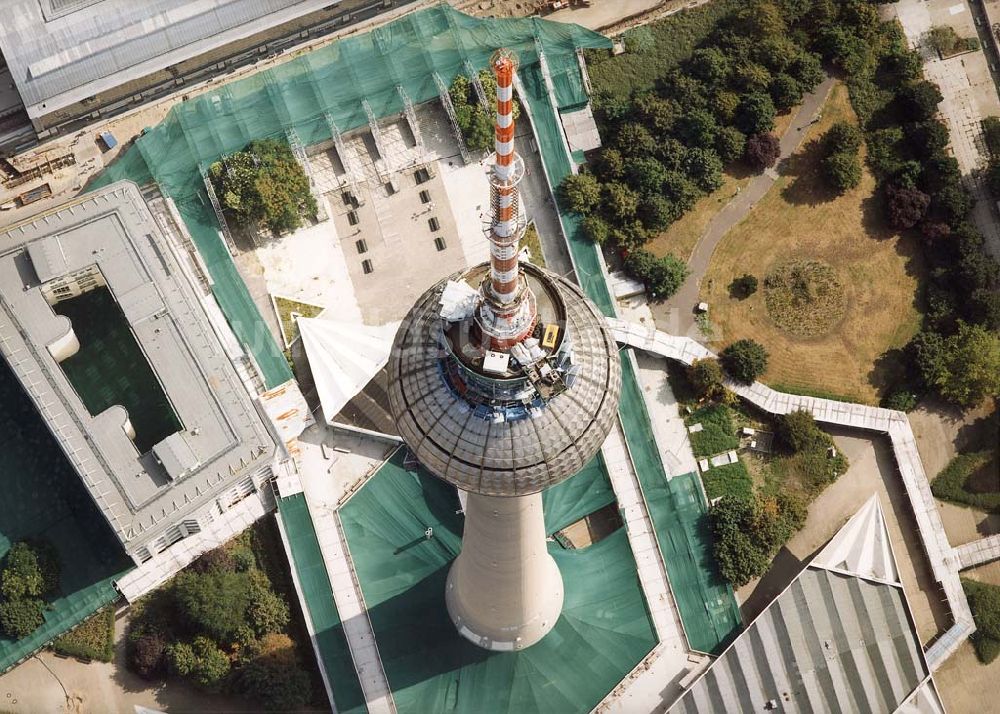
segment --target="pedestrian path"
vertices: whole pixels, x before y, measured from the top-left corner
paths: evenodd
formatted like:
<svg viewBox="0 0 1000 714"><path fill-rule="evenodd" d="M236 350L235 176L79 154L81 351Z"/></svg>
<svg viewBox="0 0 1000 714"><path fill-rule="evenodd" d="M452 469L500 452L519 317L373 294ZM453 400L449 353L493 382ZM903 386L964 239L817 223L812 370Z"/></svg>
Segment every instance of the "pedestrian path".
<svg viewBox="0 0 1000 714"><path fill-rule="evenodd" d="M959 561L962 570L980 565L996 560L1000 560L1000 533L955 547L955 554Z"/></svg>
<svg viewBox="0 0 1000 714"><path fill-rule="evenodd" d="M917 450L915 439L906 414L899 411L808 396L778 392L759 382L747 385L727 380L727 388L742 398L769 413L781 415L800 410L809 411L818 422L887 434L918 528L923 547L934 578L943 590L955 623L926 653L929 665L935 669L948 658L975 629L966 597L962 588L958 573L962 566L958 551L950 545ZM691 338L672 335L640 325L609 317L607 322L617 342L689 365L696 359L715 356L712 352Z"/></svg>

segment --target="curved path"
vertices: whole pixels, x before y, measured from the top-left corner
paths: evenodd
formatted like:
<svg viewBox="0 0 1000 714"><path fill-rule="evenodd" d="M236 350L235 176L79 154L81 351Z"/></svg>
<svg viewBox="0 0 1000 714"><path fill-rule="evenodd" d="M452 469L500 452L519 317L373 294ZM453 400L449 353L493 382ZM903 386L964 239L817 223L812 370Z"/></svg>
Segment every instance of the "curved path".
<svg viewBox="0 0 1000 714"><path fill-rule="evenodd" d="M937 669L975 630L967 599L960 583L959 570L963 567L961 554L950 545L918 453L914 436L905 413L883 408L778 392L759 382L748 385L727 380L726 387L742 398L769 413L779 415L799 410L809 411L818 422L887 434L918 528L925 554L930 564L933 576L942 589L955 623L925 653L931 670ZM688 365L696 359L716 356L711 351L691 338L677 336L619 319L608 318L607 322L617 342Z"/></svg>
<svg viewBox="0 0 1000 714"><path fill-rule="evenodd" d="M701 281L708 268L712 256L717 246L729 231L745 218L759 200L764 197L779 177L779 173L774 167L756 176L715 215L696 245L688 262L690 274L681 287L669 300L650 306L657 324L668 327L673 334L698 334L695 326L693 310L698 302ZM834 80L828 77L811 92L804 97L792 121L780 138L780 154L778 166L801 146L807 133L805 129L813 122L833 87Z"/></svg>

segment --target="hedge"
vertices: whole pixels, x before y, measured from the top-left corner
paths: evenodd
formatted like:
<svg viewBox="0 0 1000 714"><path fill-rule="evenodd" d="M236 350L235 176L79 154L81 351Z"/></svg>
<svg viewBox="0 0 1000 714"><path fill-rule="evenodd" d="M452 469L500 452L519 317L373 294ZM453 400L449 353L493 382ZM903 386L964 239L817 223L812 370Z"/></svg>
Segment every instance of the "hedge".
<svg viewBox="0 0 1000 714"><path fill-rule="evenodd" d="M114 609L110 606L99 611L76 628L53 641L51 648L56 653L83 659L111 662L114 655Z"/></svg>

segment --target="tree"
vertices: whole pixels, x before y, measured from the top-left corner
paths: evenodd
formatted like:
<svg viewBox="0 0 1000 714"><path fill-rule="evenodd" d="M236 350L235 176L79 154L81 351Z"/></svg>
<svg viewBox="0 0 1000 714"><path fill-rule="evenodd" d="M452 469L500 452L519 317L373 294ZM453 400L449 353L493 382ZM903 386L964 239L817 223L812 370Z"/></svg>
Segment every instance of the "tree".
<svg viewBox="0 0 1000 714"><path fill-rule="evenodd" d="M750 274L743 274L733 280L729 287L732 294L742 299L746 299L755 293L758 288L758 279L754 276Z"/></svg>
<svg viewBox="0 0 1000 714"><path fill-rule="evenodd" d="M40 599L33 597L17 598L0 603L0 628L7 637L14 640L18 640L29 635L44 623L44 617L45 603Z"/></svg>
<svg viewBox="0 0 1000 714"><path fill-rule="evenodd" d="M994 660L1000 653L1000 587L991 584L963 578L961 582L967 596L969 604L977 630L972 639L978 656L983 663L988 664Z"/></svg>
<svg viewBox="0 0 1000 714"><path fill-rule="evenodd" d="M681 108L675 100L662 98L652 93L647 93L636 96L633 102L633 112L642 125L646 127L655 134L664 134L673 130L675 122L682 112Z"/></svg>
<svg viewBox="0 0 1000 714"><path fill-rule="evenodd" d="M656 147L656 143L649 131L643 125L633 122L622 124L617 135L615 145L624 156L638 157L651 155Z"/></svg>
<svg viewBox="0 0 1000 714"><path fill-rule="evenodd" d="M661 195L650 195L640 199L637 211L637 215L645 228L651 231L662 231L678 217L674 205Z"/></svg>
<svg viewBox="0 0 1000 714"><path fill-rule="evenodd" d="M769 87L769 93L776 109L783 112L789 110L801 102L803 94L803 90L798 81L788 74L783 73L779 73L773 77Z"/></svg>
<svg viewBox="0 0 1000 714"><path fill-rule="evenodd" d="M625 172L629 185L641 194L647 196L660 194L667 170L658 160L652 157L643 157L627 160Z"/></svg>
<svg viewBox="0 0 1000 714"><path fill-rule="evenodd" d="M698 187L694 185L688 177L679 172L668 172L665 177L662 186L664 194L673 202L680 215L690 209L701 195Z"/></svg>
<svg viewBox="0 0 1000 714"><path fill-rule="evenodd" d="M592 175L585 173L567 175L560 186L560 198L567 209L585 215L593 211L599 203L601 198L601 187L597 180Z"/></svg>
<svg viewBox="0 0 1000 714"><path fill-rule="evenodd" d="M247 619L248 623L259 637L272 633L278 633L286 627L289 621L289 607L273 590L266 576L261 571L253 571L248 574L250 579L249 598L247 609Z"/></svg>
<svg viewBox="0 0 1000 714"><path fill-rule="evenodd" d="M625 223L634 219L638 206L638 195L626 185L619 182L611 182L602 187L602 205L604 212L610 220L619 223Z"/></svg>
<svg viewBox="0 0 1000 714"><path fill-rule="evenodd" d="M714 145L718 129L714 116L705 109L695 109L681 116L677 123L676 132L680 139L689 146L703 149L710 148Z"/></svg>
<svg viewBox="0 0 1000 714"><path fill-rule="evenodd" d="M149 633L139 636L131 645L129 651L129 663L132 670L145 679L153 679L161 670L165 651L167 644L164 638L158 633Z"/></svg>
<svg viewBox="0 0 1000 714"><path fill-rule="evenodd" d="M731 91L724 90L716 92L709 100L708 107L713 113L720 124L728 125L732 123L740 103L740 98L738 94Z"/></svg>
<svg viewBox="0 0 1000 714"><path fill-rule="evenodd" d="M1000 117L996 116L989 116L981 120L981 127L983 131L983 137L988 150L992 157L1000 157Z"/></svg>
<svg viewBox="0 0 1000 714"><path fill-rule="evenodd" d="M309 678L299 665L290 641L284 648L260 654L241 669L238 676L241 689L251 699L261 702L266 711L298 711L308 704L310 688Z"/></svg>
<svg viewBox="0 0 1000 714"><path fill-rule="evenodd" d="M173 675L185 677L190 675L196 668L198 664L192 645L186 642L176 642L165 647L163 655L168 671Z"/></svg>
<svg viewBox="0 0 1000 714"><path fill-rule="evenodd" d="M693 148L688 152L685 163L686 170L698 187L706 192L711 192L721 187L723 183L723 163L716 153L710 149Z"/></svg>
<svg viewBox="0 0 1000 714"><path fill-rule="evenodd" d="M640 249L629 253L624 262L625 269L630 275L643 282L653 298L664 299L668 298L675 293L689 273L687 265L671 254L658 258L646 250Z"/></svg>
<svg viewBox="0 0 1000 714"><path fill-rule="evenodd" d="M1000 161L991 160L985 175L987 186L994 200L1000 200Z"/></svg>
<svg viewBox="0 0 1000 714"><path fill-rule="evenodd" d="M973 201L971 195L961 183L954 183L943 188L931 197L931 213L950 225L956 225L965 219L973 207Z"/></svg>
<svg viewBox="0 0 1000 714"><path fill-rule="evenodd" d="M920 122L912 122L904 125L904 134L908 145L915 156L920 159L926 159L944 150L950 140L947 128L943 122L933 118Z"/></svg>
<svg viewBox="0 0 1000 714"><path fill-rule="evenodd" d="M222 682L229 673L231 665L228 657L212 640L206 637L195 637L191 645L193 656L193 666L187 675L196 686L209 691L216 691L221 688Z"/></svg>
<svg viewBox="0 0 1000 714"><path fill-rule="evenodd" d="M725 163L729 163L739 158L744 154L746 142L746 138L744 134L734 127L726 126L720 128L716 135L715 146L715 150L721 160Z"/></svg>
<svg viewBox="0 0 1000 714"><path fill-rule="evenodd" d="M722 575L735 586L739 587L766 572L775 553L804 522L806 510L801 500L782 491L777 497L771 498L756 494L746 496L726 495L709 510L709 519L715 542L715 553Z"/></svg>
<svg viewBox="0 0 1000 714"><path fill-rule="evenodd" d="M239 223L246 225L258 221L274 232L289 231L301 226L301 215L316 215L317 204L310 190L309 179L295 158L286 142L270 139L252 141L243 151L231 154L210 165L208 175L226 213Z"/></svg>
<svg viewBox="0 0 1000 714"><path fill-rule="evenodd" d="M175 579L173 588L174 598L181 615L195 631L202 632L222 642L232 642L240 626L247 624L246 614L249 601L249 580L246 574L230 572L213 572L201 574L190 572L183 572Z"/></svg>
<svg viewBox="0 0 1000 714"><path fill-rule="evenodd" d="M695 359L687 370L688 379L699 398L712 398L724 392L723 375L719 362L713 358Z"/></svg>
<svg viewBox="0 0 1000 714"><path fill-rule="evenodd" d="M727 346L721 353L720 360L727 373L736 380L749 384L754 381L766 371L768 354L762 345L750 339L741 339Z"/></svg>
<svg viewBox="0 0 1000 714"><path fill-rule="evenodd" d="M695 50L691 55L690 59L685 63L688 73L704 82L709 87L715 87L724 83L729 73L729 59L718 47L708 47Z"/></svg>
<svg viewBox="0 0 1000 714"><path fill-rule="evenodd" d="M621 152L614 148L610 147L605 147L601 151L593 165L594 170L598 177L604 181L618 180L624 177L625 167L625 162Z"/></svg>
<svg viewBox="0 0 1000 714"><path fill-rule="evenodd" d="M812 91L825 77L820 58L812 52L802 51L790 60L786 70L788 74L796 79L803 91Z"/></svg>
<svg viewBox="0 0 1000 714"><path fill-rule="evenodd" d="M760 172L775 165L780 154L780 142L774 134L768 133L760 133L750 136L746 143L745 160L755 170Z"/></svg>
<svg viewBox="0 0 1000 714"><path fill-rule="evenodd" d="M610 235L610 227L603 219L596 215L592 214L585 217L581 224L584 235L592 241L598 244L602 244L606 243Z"/></svg>
<svg viewBox="0 0 1000 714"><path fill-rule="evenodd" d="M833 124L822 137L821 141L827 155L840 152L857 153L860 148L863 139L860 129L855 125L844 121L840 121Z"/></svg>
<svg viewBox="0 0 1000 714"><path fill-rule="evenodd" d="M937 107L943 99L941 92L935 83L925 80L917 80L904 85L897 95L900 115L918 121L922 121L933 117L937 111Z"/></svg>
<svg viewBox="0 0 1000 714"><path fill-rule="evenodd" d="M930 196L915 188L899 188L890 184L886 189L888 218L891 225L896 228L907 229L912 227L922 220L930 204Z"/></svg>
<svg viewBox="0 0 1000 714"><path fill-rule="evenodd" d="M836 152L825 157L822 161L821 166L824 177L829 186L834 189L837 193L842 194L848 190L859 185L862 177L862 168L857 153L841 152Z"/></svg>
<svg viewBox="0 0 1000 714"><path fill-rule="evenodd" d="M943 397L963 407L973 407L988 398L1000 396L1000 335L979 325L971 325L959 320L957 332L947 338L931 333L920 333L917 337L917 361L925 382Z"/></svg>
<svg viewBox="0 0 1000 714"><path fill-rule="evenodd" d="M778 419L776 433L781 443L794 453L822 448L827 444L826 434L819 429L812 414L804 410L796 410L782 416Z"/></svg>
<svg viewBox="0 0 1000 714"><path fill-rule="evenodd" d="M744 96L737 111L736 118L737 128L749 135L770 132L774 126L774 120L776 112L774 104L770 96L761 92L754 92Z"/></svg>

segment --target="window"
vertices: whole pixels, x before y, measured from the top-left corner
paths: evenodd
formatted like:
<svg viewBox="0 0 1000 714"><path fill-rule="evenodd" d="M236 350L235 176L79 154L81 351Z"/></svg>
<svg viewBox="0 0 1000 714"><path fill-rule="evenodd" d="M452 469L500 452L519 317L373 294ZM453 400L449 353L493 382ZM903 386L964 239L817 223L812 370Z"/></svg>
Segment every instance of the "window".
<svg viewBox="0 0 1000 714"><path fill-rule="evenodd" d="M431 231L434 232L438 231L440 229L440 225L438 220L436 217L432 217L428 220L428 224Z"/></svg>
<svg viewBox="0 0 1000 714"><path fill-rule="evenodd" d="M424 183L430 179L430 175L429 171L425 168L421 166L414 174L415 181L417 185Z"/></svg>
<svg viewBox="0 0 1000 714"><path fill-rule="evenodd" d="M367 242L363 239L356 240L356 246L358 254L362 254L368 251Z"/></svg>
<svg viewBox="0 0 1000 714"><path fill-rule="evenodd" d="M393 182L390 181L385 184L384 187L387 195L390 196L394 195L397 191L397 189Z"/></svg>
<svg viewBox="0 0 1000 714"><path fill-rule="evenodd" d="M357 212L351 209L347 214L349 225L354 226L359 223L359 218Z"/></svg>
<svg viewBox="0 0 1000 714"><path fill-rule="evenodd" d="M371 260L367 259L362 262L362 268L364 274L369 274L373 272L374 268Z"/></svg>
<svg viewBox="0 0 1000 714"><path fill-rule="evenodd" d="M425 204L429 203L431 199L428 190L421 190L419 193L421 203Z"/></svg>
<svg viewBox="0 0 1000 714"><path fill-rule="evenodd" d="M353 198L350 192L346 191L342 193L342 200L344 205L347 206L352 205L353 201Z"/></svg>
<svg viewBox="0 0 1000 714"><path fill-rule="evenodd" d="M437 251L441 251L445 250L446 246L445 240L440 236L434 238L434 244L437 250Z"/></svg>

